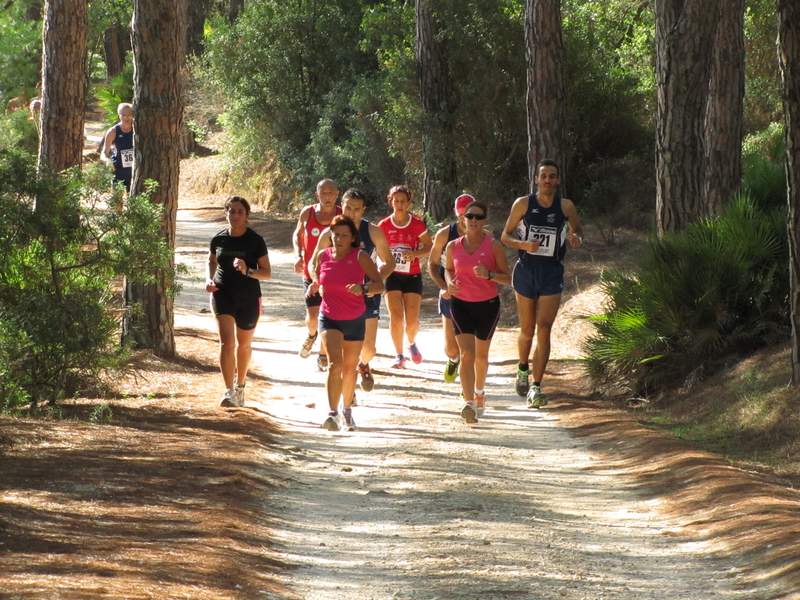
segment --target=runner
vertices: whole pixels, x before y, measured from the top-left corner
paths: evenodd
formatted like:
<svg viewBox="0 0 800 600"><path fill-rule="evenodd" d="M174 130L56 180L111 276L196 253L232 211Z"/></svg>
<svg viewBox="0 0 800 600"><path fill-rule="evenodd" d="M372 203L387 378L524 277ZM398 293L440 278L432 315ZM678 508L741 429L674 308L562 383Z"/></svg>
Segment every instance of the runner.
<svg viewBox="0 0 800 600"><path fill-rule="evenodd" d="M488 359L491 340L500 315L500 302L497 285L511 283L510 272L503 245L484 229L488 213L487 206L479 202L472 202L466 208L464 215L467 231L465 235L447 244L445 252L446 269L445 274L451 299L452 322L461 358L459 371L465 403L461 411L462 418L468 423L476 423L478 418L483 416L486 402L484 387L488 369Z"/></svg>
<svg viewBox="0 0 800 600"><path fill-rule="evenodd" d="M519 250L519 259L513 271L512 284L515 290L520 326L518 341L518 353L519 361L515 386L517 394L527 398L527 407L537 409L548 404L548 399L540 388L550 353L551 330L559 308L564 279L564 267L562 261L566 252L566 240L574 248L581 247L583 231L574 205L570 200L561 198L557 191L560 181L558 165L553 161L546 158L539 163L535 180L537 192L515 199L501 237L503 244ZM536 337L536 347L533 353L533 386L530 385L529 359L534 333Z"/></svg>
<svg viewBox="0 0 800 600"><path fill-rule="evenodd" d="M379 258L381 281L385 281L395 269L395 263L383 230L362 217L366 206L366 196L359 190L352 188L344 193L342 201L342 214L353 220L358 226L361 248L374 260ZM366 328L364 342L362 346L358 368L361 378L360 384L362 389L367 392L374 390L374 380L369 363L376 354L376 342L380 312L381 294L369 294L364 297L366 308ZM326 229L319 238L317 252L323 250L331 245L331 236L330 229Z"/></svg>
<svg viewBox="0 0 800 600"><path fill-rule="evenodd" d="M217 322L220 341L219 363L226 389L220 404L225 407L243 406L247 373L252 353L252 340L261 311L261 290L259 280L268 280L272 276L267 247L263 238L247 226L251 208L244 198L233 196L225 202L225 211L229 227L216 234L211 240L207 266L207 279L205 288L211 295L211 308Z"/></svg>
<svg viewBox="0 0 800 600"><path fill-rule="evenodd" d="M447 359L443 375L445 382L453 383L458 375L460 355L451 319L450 308L450 295L444 273L445 269L441 263L444 250L447 244L466 233L466 226L464 222L463 214L469 204L476 200L471 195L463 194L456 198L454 206L456 221L440 229L434 236L428 262L428 271L431 277L440 288L438 304L438 311L442 318L442 326L444 337L444 348Z"/></svg>
<svg viewBox="0 0 800 600"><path fill-rule="evenodd" d="M338 412L340 401L343 401L344 427L351 432L356 426L352 414L351 401L354 393L356 378L356 368L365 335L366 317L364 296L379 294L385 289L378 268L367 253L360 249L360 236L353 220L340 214L334 218L330 226L332 246L315 254L311 271L313 279L307 294L321 293L322 301L320 308L319 325L323 341L329 352L330 364L326 381L326 388L330 411L322 427L333 431L341 429L342 420ZM365 284L365 276L370 282Z"/></svg>
<svg viewBox="0 0 800 600"><path fill-rule="evenodd" d="M102 161L113 165L115 182L121 182L129 193L130 189L134 159L133 138L133 106L128 103L119 103L117 110L120 122L109 129L104 138L104 145L100 157Z"/></svg>
<svg viewBox="0 0 800 600"><path fill-rule="evenodd" d="M339 196L339 191L335 183L327 178L317 183L315 195L319 202L303 208L299 216L293 239L293 244L296 257L295 272L303 275L305 305L306 309L306 323L308 335L299 352L302 359L310 356L314 344L317 338L319 309L322 300L319 294L307 294L312 279L308 268L313 258L319 237L323 230L328 227L335 216L341 213L341 208L335 204ZM325 371L329 365L324 344L321 343L317 362L318 370Z"/></svg>
<svg viewBox="0 0 800 600"><path fill-rule="evenodd" d="M405 368L406 358L403 353L404 334L409 343L408 351L414 364L420 364L424 358L414 342L419 329L419 316L422 292L422 279L419 257L427 255L432 247L432 242L425 223L419 218L408 212L412 202L411 191L404 186L395 186L389 190L388 201L394 212L377 224L385 234L396 264L395 270L386 281L386 300L390 315L390 330L396 353L396 358L391 368Z"/></svg>

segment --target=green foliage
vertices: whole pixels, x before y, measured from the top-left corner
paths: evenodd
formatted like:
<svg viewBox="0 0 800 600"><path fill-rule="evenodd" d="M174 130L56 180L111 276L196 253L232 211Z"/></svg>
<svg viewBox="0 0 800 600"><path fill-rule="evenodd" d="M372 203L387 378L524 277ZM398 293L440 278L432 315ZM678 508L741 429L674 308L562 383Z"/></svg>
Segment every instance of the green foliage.
<svg viewBox="0 0 800 600"><path fill-rule="evenodd" d="M0 151L0 243L4 250L0 260L0 407L11 408L28 399L35 404L45 400L52 405L77 381L95 378L104 370L118 369L126 353L118 344L118 324L122 309L113 305L111 281L123 275L134 281L152 281L152 265L169 265L170 250L159 234L160 208L153 205L146 196L123 199L120 193L109 194L109 173L100 166L85 173L72 172L59 177L37 176L35 160L20 152Z"/></svg>
<svg viewBox="0 0 800 600"><path fill-rule="evenodd" d="M132 103L134 92L134 69L132 64L126 64L123 72L112 78L109 84L98 84L95 89L95 97L99 107L104 113L104 121L110 125L117 123L118 119L117 109L119 104L124 102Z"/></svg>
<svg viewBox="0 0 800 600"><path fill-rule="evenodd" d="M36 156L38 152L39 137L35 123L29 119L29 112L26 110L19 110L14 112L0 113L0 150L10 150L15 149L23 151L29 155Z"/></svg>
<svg viewBox="0 0 800 600"><path fill-rule="evenodd" d="M746 60L744 114L744 132L753 133L767 128L771 123L782 119L781 81L776 54L777 22L776 3L772 0L747 0L744 27Z"/></svg>
<svg viewBox="0 0 800 600"><path fill-rule="evenodd" d="M25 5L18 2L0 12L0 99L4 110L8 101L23 91L29 99L36 95L41 73L42 31L42 21L29 21L25 19Z"/></svg>
<svg viewBox="0 0 800 600"><path fill-rule="evenodd" d="M785 231L785 210L761 211L749 199L739 198L719 218L692 224L685 232L651 240L634 273L609 272L604 274L603 283L609 298L608 307L603 314L589 318L597 331L586 343L586 368L596 387L610 393L651 394L712 372L728 357L749 351L784 338L788 332L788 249Z"/></svg>
<svg viewBox="0 0 800 600"><path fill-rule="evenodd" d="M773 122L764 130L746 137L743 146L743 177L742 190L760 206L765 208L785 206L787 201L787 184L785 166L785 124L781 122Z"/></svg>

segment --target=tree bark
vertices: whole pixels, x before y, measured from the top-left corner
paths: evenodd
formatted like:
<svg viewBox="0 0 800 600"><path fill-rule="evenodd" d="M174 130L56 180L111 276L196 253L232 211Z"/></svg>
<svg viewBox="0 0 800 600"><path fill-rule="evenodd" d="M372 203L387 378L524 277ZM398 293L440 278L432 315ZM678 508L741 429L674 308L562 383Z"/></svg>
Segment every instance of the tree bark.
<svg viewBox="0 0 800 600"><path fill-rule="evenodd" d="M690 222L706 215L704 196L704 152L706 103L709 87L709 78L713 55L712 51L720 9L720 0L655 0L657 110L656 143L657 218L659 235L679 231Z"/></svg>
<svg viewBox="0 0 800 600"><path fill-rule="evenodd" d="M181 72L185 57L187 0L135 0L132 25L135 72L135 87L134 102L135 110L134 147L135 159L131 190L133 194L143 193L148 179L158 183L151 200L163 208L161 235L174 248L179 174L179 150L183 113ZM126 285L126 299L130 305L138 305L140 310L131 312L124 325L124 336L140 347L152 349L159 356L172 357L175 353L173 318L173 299L169 291L168 269L158 269L157 283L150 285Z"/></svg>
<svg viewBox="0 0 800 600"><path fill-rule="evenodd" d="M232 24L237 20L240 13L244 8L245 2L244 0L230 0L229 5L229 9L228 14L229 22Z"/></svg>
<svg viewBox="0 0 800 600"><path fill-rule="evenodd" d="M563 68L565 52L563 43L560 0L525 0L525 40L527 71L527 87L526 96L528 131L528 159L529 189L533 191L537 165L542 159L551 158L559 164L562 190L566 180L566 103Z"/></svg>
<svg viewBox="0 0 800 600"><path fill-rule="evenodd" d="M795 0L778 0L779 30L778 50L781 75L783 83L783 104L786 127L786 143L788 202L788 230L790 254L790 288L792 347L792 382L794 386L800 385L800 4Z"/></svg>
<svg viewBox="0 0 800 600"><path fill-rule="evenodd" d="M120 74L124 69L126 56L127 52L131 50L131 33L129 28L122 25L111 25L104 33L103 41L104 53L104 59L106 64L107 78L109 81L114 77Z"/></svg>
<svg viewBox="0 0 800 600"><path fill-rule="evenodd" d="M705 145L706 168L704 185L705 191L706 215L710 217L716 214L740 191L742 172L743 105L745 91L744 0L727 0L722 5L714 46L706 114Z"/></svg>
<svg viewBox="0 0 800 600"><path fill-rule="evenodd" d="M43 31L41 134L38 159L39 169L48 168L56 172L81 165L83 148L86 69L87 23L87 0L48 0L46 4Z"/></svg>
<svg viewBox="0 0 800 600"><path fill-rule="evenodd" d="M187 11L187 30L186 41L187 45L186 52L187 55L202 56L204 49L203 41L204 37L204 28L207 9L206 4L206 0L189 0Z"/></svg>
<svg viewBox="0 0 800 600"><path fill-rule="evenodd" d="M416 28L416 50L420 95L420 103L423 114L423 200L426 211L437 221L445 220L451 214L451 205L457 191L457 175L454 151L452 101L447 62L443 47L437 37L438 29L430 0L416 0L415 14Z"/></svg>

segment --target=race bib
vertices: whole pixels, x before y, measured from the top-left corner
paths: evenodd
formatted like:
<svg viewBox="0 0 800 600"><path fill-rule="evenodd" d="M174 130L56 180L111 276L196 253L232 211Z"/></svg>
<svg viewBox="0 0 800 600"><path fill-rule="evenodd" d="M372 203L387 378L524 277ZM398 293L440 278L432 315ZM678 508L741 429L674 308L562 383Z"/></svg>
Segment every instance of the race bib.
<svg viewBox="0 0 800 600"><path fill-rule="evenodd" d="M524 226L521 222L518 231L520 235L520 239L529 241L538 240L540 245L535 253L528 252L528 254L542 256L553 257L559 244L559 233L557 228L553 227L530 225L526 231Z"/></svg>
<svg viewBox="0 0 800 600"><path fill-rule="evenodd" d="M407 261L403 257L403 252L409 252L414 249L409 246L400 246L392 247L391 251L396 264L395 272L404 273L409 273L411 268L411 261Z"/></svg>
<svg viewBox="0 0 800 600"><path fill-rule="evenodd" d="M123 168L132 168L134 163L134 151L131 147L131 149L125 149L120 151L121 160Z"/></svg>

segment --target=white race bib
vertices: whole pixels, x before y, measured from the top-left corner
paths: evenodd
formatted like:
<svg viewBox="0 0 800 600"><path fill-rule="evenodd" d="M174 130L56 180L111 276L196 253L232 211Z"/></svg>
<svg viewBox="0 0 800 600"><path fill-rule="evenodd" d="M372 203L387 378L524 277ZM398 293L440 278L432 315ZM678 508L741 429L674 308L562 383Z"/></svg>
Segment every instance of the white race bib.
<svg viewBox="0 0 800 600"><path fill-rule="evenodd" d="M123 168L132 168L134 163L134 151L131 147L131 149L125 149L120 151L120 154Z"/></svg>
<svg viewBox="0 0 800 600"><path fill-rule="evenodd" d="M410 246L400 245L391 248L392 254L396 264L395 272L404 273L410 273L411 262L403 258L403 253L412 251L413 250Z"/></svg>
<svg viewBox="0 0 800 600"><path fill-rule="evenodd" d="M528 228L526 237L522 238L528 241L539 240L539 246L535 253L528 252L528 254L551 257L555 256L555 252L560 242L557 228L553 227L530 225ZM524 225L521 230L524 231Z"/></svg>

